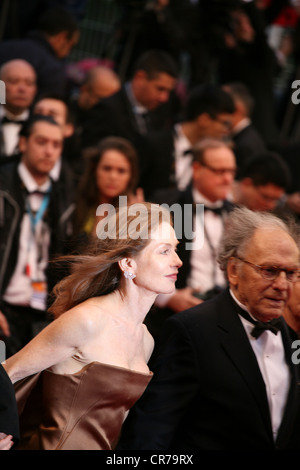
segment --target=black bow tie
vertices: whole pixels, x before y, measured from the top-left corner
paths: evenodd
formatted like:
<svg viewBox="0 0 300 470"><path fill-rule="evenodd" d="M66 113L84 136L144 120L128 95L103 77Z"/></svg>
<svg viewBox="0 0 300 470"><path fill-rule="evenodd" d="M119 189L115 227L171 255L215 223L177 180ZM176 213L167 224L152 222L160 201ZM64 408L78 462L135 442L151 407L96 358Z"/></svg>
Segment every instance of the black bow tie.
<svg viewBox="0 0 300 470"><path fill-rule="evenodd" d="M188 149L183 152L183 156L185 156L192 155L193 157L193 153L192 149Z"/></svg>
<svg viewBox="0 0 300 470"><path fill-rule="evenodd" d="M1 122L2 125L8 123L20 124L24 124L25 120L14 120L9 118L5 116L4 116Z"/></svg>
<svg viewBox="0 0 300 470"><path fill-rule="evenodd" d="M205 205L204 206L204 211L209 211L215 213L217 215L221 216L224 208L223 204L221 207L209 207Z"/></svg>
<svg viewBox="0 0 300 470"><path fill-rule="evenodd" d="M37 189L33 191L28 191L26 188L26 192L28 196L33 195L38 195L42 196L49 195L51 190L50 189L46 191L42 191Z"/></svg>
<svg viewBox="0 0 300 470"><path fill-rule="evenodd" d="M244 318L253 324L254 324L254 327L251 332L251 334L256 340L264 331L268 330L277 335L278 332L280 328L281 323L281 319L280 318L276 318L267 322L258 321L253 319L246 311L241 308L240 307L238 313Z"/></svg>

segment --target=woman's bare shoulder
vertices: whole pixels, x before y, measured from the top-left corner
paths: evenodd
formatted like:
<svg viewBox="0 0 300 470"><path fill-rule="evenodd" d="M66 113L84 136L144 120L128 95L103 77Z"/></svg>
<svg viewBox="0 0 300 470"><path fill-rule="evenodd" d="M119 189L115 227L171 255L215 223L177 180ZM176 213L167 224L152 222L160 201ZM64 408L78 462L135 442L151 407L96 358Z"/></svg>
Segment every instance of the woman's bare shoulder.
<svg viewBox="0 0 300 470"><path fill-rule="evenodd" d="M57 326L62 326L70 328L72 330L76 330L80 329L84 334L88 334L92 335L95 334L98 328L103 321L103 313L101 308L98 302L91 298L86 300L62 314L53 322L57 322Z"/></svg>

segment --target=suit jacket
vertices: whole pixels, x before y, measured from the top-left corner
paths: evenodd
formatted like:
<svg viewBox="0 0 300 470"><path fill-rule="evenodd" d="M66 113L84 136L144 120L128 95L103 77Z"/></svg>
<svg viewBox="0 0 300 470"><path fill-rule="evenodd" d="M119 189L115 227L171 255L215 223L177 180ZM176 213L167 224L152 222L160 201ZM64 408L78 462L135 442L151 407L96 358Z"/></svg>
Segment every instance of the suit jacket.
<svg viewBox="0 0 300 470"><path fill-rule="evenodd" d="M0 363L0 431L13 436L15 442L19 440L19 420L15 395L14 389L12 384L6 372Z"/></svg>
<svg viewBox="0 0 300 470"><path fill-rule="evenodd" d="M238 175L240 175L245 165L250 158L260 154L266 151L267 149L266 145L262 138L251 122L250 124L233 136L234 147L233 149L235 154L238 171Z"/></svg>
<svg viewBox="0 0 300 470"><path fill-rule="evenodd" d="M41 95L48 93L55 93L62 94L66 96L67 92L67 83L65 69L65 62L57 57L49 42L45 38L41 32L37 31L30 31L25 38L9 39L1 42L0 47L0 66L9 60L18 59L23 59L30 63L35 69L37 76L37 80L38 90Z"/></svg>
<svg viewBox="0 0 300 470"><path fill-rule="evenodd" d="M129 140L134 143L139 143L139 139L141 132L126 91L124 86L113 95L99 101L93 108L86 113L86 119L83 131L83 147L88 147L97 143L103 138L111 135L120 136ZM162 105L154 110L147 113L147 131L150 132L160 129L168 124L168 105Z"/></svg>
<svg viewBox="0 0 300 470"><path fill-rule="evenodd" d="M175 179L174 175L175 165L174 150L175 152L174 129L165 129L160 131L152 133L150 137L146 137L143 147L143 157L144 163L143 172L141 173L140 182L141 187L143 187L146 198L151 199L156 196L156 192L161 190L176 189Z"/></svg>
<svg viewBox="0 0 300 470"><path fill-rule="evenodd" d="M190 184L185 191L180 191L174 187L174 189L155 191L151 200L156 203L160 204L167 203L170 207L174 204L178 204L181 208L183 213L187 206L192 207L193 212L195 206L192 191L192 184ZM183 216L182 219L182 224L180 232L183 238L179 239L178 254L183 263L182 267L179 270L176 285L178 289L186 287L191 267L190 263L191 259L191 250L186 250L186 243L191 241L186 238L186 232L184 225L185 221ZM224 205L222 211L222 216L228 214L234 207L230 201L224 200Z"/></svg>
<svg viewBox="0 0 300 470"><path fill-rule="evenodd" d="M175 450L252 450L299 449L299 390L297 366L291 362L291 339L287 325L282 318L282 337L291 374L291 383L283 419L275 442L273 436L265 385L256 358L236 309L236 305L227 290L218 296L198 306L173 316L165 324L164 335L156 361L152 368L154 376L144 394L131 411L124 425L122 436L119 445L119 449Z"/></svg>
<svg viewBox="0 0 300 470"><path fill-rule="evenodd" d="M97 144L100 140L108 136L117 136L122 137L130 141L134 146L137 151L139 160L140 184L143 188L145 184L148 190L155 181L156 175L152 180L153 172L148 175L152 168L152 161L153 157L157 161L155 154L148 148L152 140L152 134L164 129L170 128L172 119L172 111L169 103L165 103L154 110L147 113L147 131L144 135L139 128L139 126L124 86L120 90L113 95L102 100L90 110L86 114L86 119L83 125L81 142L83 149Z"/></svg>

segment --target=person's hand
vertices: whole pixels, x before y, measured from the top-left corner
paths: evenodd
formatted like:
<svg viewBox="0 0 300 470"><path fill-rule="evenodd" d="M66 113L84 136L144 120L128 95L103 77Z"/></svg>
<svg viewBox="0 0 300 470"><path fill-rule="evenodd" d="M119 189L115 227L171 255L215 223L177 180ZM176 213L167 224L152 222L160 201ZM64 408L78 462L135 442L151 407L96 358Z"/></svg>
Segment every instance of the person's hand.
<svg viewBox="0 0 300 470"><path fill-rule="evenodd" d="M10 336L10 330L9 325L6 318L2 312L0 310L0 328L5 336Z"/></svg>
<svg viewBox="0 0 300 470"><path fill-rule="evenodd" d="M145 202L144 197L144 192L142 188L137 188L135 194L130 194L128 197L128 204L138 203L142 203Z"/></svg>
<svg viewBox="0 0 300 470"><path fill-rule="evenodd" d="M14 444L13 439L11 435L6 435L8 434L2 433L0 431L0 450L10 450L13 445Z"/></svg>
<svg viewBox="0 0 300 470"><path fill-rule="evenodd" d="M176 313L190 308L199 304L203 302L202 300L194 296L193 294L195 291L192 287L188 287L181 289L177 289L173 296L170 299L166 305Z"/></svg>

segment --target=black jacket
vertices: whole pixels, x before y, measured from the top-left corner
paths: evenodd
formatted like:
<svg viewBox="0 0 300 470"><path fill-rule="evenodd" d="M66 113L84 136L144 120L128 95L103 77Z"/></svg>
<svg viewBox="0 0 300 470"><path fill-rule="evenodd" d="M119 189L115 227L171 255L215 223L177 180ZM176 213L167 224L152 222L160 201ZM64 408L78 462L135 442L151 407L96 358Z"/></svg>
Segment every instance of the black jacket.
<svg viewBox="0 0 300 470"><path fill-rule="evenodd" d="M0 363L0 431L8 435L12 435L16 443L19 439L19 420L15 395L14 389L12 384L6 372Z"/></svg>
<svg viewBox="0 0 300 470"><path fill-rule="evenodd" d="M253 450L300 449L299 431L299 367L291 361L293 350L291 333L282 317L282 339L291 376L291 382L283 417L276 439L274 441L265 383L254 353L238 315L234 301L227 290L218 296L191 309L174 315L166 322L162 341L155 363L151 369L155 375L141 398L132 409L124 424L123 436L119 444L120 450L169 450L177 452L184 450Z"/></svg>
<svg viewBox="0 0 300 470"><path fill-rule="evenodd" d="M25 211L25 203L26 191L17 171L17 163L0 166L0 257L1 261L0 270L0 300L14 272L18 257L21 222ZM67 252L68 248L67 240L72 234L71 218L74 208L72 202L63 197L61 192L57 183L52 183L52 190L49 205L45 215L45 218L51 230L51 239L49 253L49 259ZM49 267L48 272L48 288L51 289L56 282L55 270Z"/></svg>

